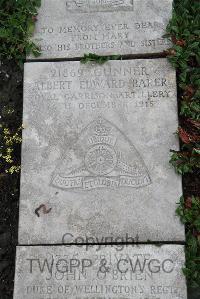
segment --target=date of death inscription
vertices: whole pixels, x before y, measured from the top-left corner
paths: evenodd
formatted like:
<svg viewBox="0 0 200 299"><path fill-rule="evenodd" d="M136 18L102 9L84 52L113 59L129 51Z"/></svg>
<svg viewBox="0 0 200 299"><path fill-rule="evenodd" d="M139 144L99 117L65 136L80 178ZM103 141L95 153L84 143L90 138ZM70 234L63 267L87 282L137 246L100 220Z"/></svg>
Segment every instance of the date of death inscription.
<svg viewBox="0 0 200 299"><path fill-rule="evenodd" d="M80 110L119 109L129 109L130 105L136 108L152 108L160 104L160 102L173 96L173 92L170 87L170 82L168 77L152 75L145 66L134 67L128 66L121 66L117 67L104 67L88 68L84 67L76 69L57 69L51 68L45 75L45 80L40 78L32 83L33 97L38 101L49 101L49 105L62 104L66 110L76 109Z"/></svg>

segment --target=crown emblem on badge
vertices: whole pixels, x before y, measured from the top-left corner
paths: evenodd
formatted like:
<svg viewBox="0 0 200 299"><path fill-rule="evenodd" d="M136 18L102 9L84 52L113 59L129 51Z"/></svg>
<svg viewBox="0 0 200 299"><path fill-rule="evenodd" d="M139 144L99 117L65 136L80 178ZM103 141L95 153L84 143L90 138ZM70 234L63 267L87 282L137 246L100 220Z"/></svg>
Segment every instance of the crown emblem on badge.
<svg viewBox="0 0 200 299"><path fill-rule="evenodd" d="M95 135L101 136L105 136L109 134L111 130L111 126L110 128L107 124L107 127L106 124L101 117L99 117L96 122L96 126L95 124L94 129Z"/></svg>

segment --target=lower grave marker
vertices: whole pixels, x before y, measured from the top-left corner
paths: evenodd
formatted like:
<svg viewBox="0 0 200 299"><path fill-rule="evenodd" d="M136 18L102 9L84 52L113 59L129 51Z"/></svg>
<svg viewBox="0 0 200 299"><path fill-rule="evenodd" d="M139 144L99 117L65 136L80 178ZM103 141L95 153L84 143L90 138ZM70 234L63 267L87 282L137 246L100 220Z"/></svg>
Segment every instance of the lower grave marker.
<svg viewBox="0 0 200 299"><path fill-rule="evenodd" d="M110 61L103 65L83 65L78 62L30 63L25 64L24 94L22 164L20 205L19 244L45 244L76 243L77 239L83 242L88 237L93 238L93 242L102 243L107 238L114 242L136 240L142 242L149 240L156 241L184 241L184 228L175 215L176 203L182 192L181 181L169 164L169 149L178 150L178 138L173 134L178 126L175 71L171 68L166 59L152 59L148 60L138 59L139 60Z"/></svg>
<svg viewBox="0 0 200 299"><path fill-rule="evenodd" d="M90 246L86 251L86 247L47 246L27 247L21 246L17 248L17 260L16 267L14 299L102 299L187 299L185 278L182 272L182 268L184 265L184 247L180 245L164 245L160 247L149 245L131 246L133 245L124 245L114 246L102 246Z"/></svg>
<svg viewBox="0 0 200 299"><path fill-rule="evenodd" d="M90 52L102 55L122 54L145 54L160 53L170 47L169 41L163 37L166 27L171 16L172 6L172 0L109 0L105 1L87 0L82 1L64 0L42 0L42 5L39 11L34 38L39 46L40 44L41 54L40 59L63 58L81 57L86 53ZM31 59L36 59L32 56Z"/></svg>

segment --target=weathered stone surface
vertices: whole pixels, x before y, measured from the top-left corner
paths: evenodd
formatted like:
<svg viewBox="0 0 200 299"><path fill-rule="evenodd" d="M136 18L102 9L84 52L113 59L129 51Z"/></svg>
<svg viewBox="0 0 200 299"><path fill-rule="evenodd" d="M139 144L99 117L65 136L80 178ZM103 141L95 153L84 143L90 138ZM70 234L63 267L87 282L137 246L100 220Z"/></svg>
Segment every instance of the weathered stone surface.
<svg viewBox="0 0 200 299"><path fill-rule="evenodd" d="M168 48L169 48L169 41L163 38L167 24L171 15L172 4L172 0L109 0L103 1L89 0L85 1L61 0L42 0L42 5L38 17L34 38L41 47L42 53L41 59L82 57L85 53L95 53L103 55L122 54L138 54L159 53Z"/></svg>
<svg viewBox="0 0 200 299"><path fill-rule="evenodd" d="M87 248L87 252L84 248L77 247L53 246L18 247L17 254L15 285L14 299L64 299L68 298L73 299L90 299L99 298L108 299L112 298L119 299L153 299L157 298L162 299L187 299L185 278L182 272L182 268L184 264L184 250L183 246L177 245L165 245L161 247L147 245L133 246L123 247L125 248L111 246L100 248L96 246Z"/></svg>
<svg viewBox="0 0 200 299"><path fill-rule="evenodd" d="M104 242L106 237L113 237L112 241L119 242L131 236L136 241L179 241L184 240L184 228L175 215L176 203L182 192L180 177L176 175L173 168L169 165L170 149L178 149L178 138L173 134L177 128L177 108L175 72L170 66L166 59L111 61L103 65L81 65L80 62L28 63L25 66L24 104L22 160L20 218L19 231L19 244L52 244L64 242L73 242L79 236L85 240L86 236L93 237L96 243Z"/></svg>

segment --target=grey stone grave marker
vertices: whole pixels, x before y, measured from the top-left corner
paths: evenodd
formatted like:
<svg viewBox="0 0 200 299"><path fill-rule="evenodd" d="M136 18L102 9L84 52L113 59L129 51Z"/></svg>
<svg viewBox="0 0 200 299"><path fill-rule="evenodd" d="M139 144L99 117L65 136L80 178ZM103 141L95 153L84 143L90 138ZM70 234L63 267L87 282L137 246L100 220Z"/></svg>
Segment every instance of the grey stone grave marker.
<svg viewBox="0 0 200 299"><path fill-rule="evenodd" d="M148 245L133 246L129 245L128 247L112 246L101 248L95 246L87 248L87 252L84 247L46 246L26 247L22 246L17 248L17 256L14 299L87 299L108 299L112 298L119 299L187 299L185 278L182 272L182 268L184 264L184 248L180 245L165 245L159 247Z"/></svg>
<svg viewBox="0 0 200 299"><path fill-rule="evenodd" d="M103 0L105 1L97 0L42 0L42 5L39 11L38 20L36 23L36 30L33 38L40 46L42 54L39 59L66 58L81 57L86 53L93 52L101 55L124 54L146 54L159 53L169 48L169 41L163 38L166 26L171 16L172 4L172 0ZM34 59L33 56L28 58Z"/></svg>
<svg viewBox="0 0 200 299"><path fill-rule="evenodd" d="M79 238L79 242L86 240L86 237L93 237L94 242L102 244L108 236L113 242L130 241L184 241L184 228L175 215L176 203L182 192L181 179L169 165L169 149L178 149L178 138L173 134L177 127L177 109L175 72L170 66L166 59L152 59L148 60L138 59L139 60L112 61L100 66L95 64L83 65L78 62L56 62L26 63L25 68L24 97L22 161L19 239L19 244L49 244L72 243Z"/></svg>

